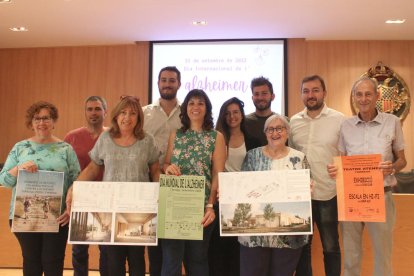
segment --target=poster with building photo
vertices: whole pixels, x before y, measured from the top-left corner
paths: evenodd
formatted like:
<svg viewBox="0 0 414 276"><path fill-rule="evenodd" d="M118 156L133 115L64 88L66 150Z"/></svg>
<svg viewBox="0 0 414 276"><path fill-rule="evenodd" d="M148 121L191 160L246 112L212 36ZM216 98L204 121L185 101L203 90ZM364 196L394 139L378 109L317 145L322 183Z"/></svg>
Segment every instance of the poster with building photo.
<svg viewBox="0 0 414 276"><path fill-rule="evenodd" d="M295 235L312 234L313 230L312 225L312 215L310 185L310 174L309 170L284 170L280 171L231 172L219 173L219 190L220 192L219 205L220 236L280 235Z"/></svg>
<svg viewBox="0 0 414 276"><path fill-rule="evenodd" d="M12 232L59 232L59 226L56 220L60 214L62 200L64 176L63 172L46 171L40 170L34 173L28 172L24 170L19 170L16 187L16 191L14 201L14 213L12 221Z"/></svg>
<svg viewBox="0 0 414 276"><path fill-rule="evenodd" d="M69 244L97 244L120 245L145 245L150 246L157 245L157 221L158 205L159 183L155 182L111 182L75 181L73 187L73 198L69 228Z"/></svg>

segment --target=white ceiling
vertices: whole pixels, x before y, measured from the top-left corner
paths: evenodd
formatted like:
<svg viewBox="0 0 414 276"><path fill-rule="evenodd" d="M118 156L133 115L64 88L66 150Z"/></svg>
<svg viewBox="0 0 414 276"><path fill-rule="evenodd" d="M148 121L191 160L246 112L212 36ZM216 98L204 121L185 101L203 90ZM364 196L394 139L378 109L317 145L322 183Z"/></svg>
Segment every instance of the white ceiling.
<svg viewBox="0 0 414 276"><path fill-rule="evenodd" d="M0 48L46 47L53 46L130 44L139 41L164 40L263 38L304 38L314 40L414 40L414 0L290 0L286 1L276 0L12 0L12 3L0 3ZM407 19L403 25L390 25L384 23L386 19L397 19ZM28 32L11 32L8 28L23 26L29 28ZM208 26L192 26L194 20L207 20Z"/></svg>

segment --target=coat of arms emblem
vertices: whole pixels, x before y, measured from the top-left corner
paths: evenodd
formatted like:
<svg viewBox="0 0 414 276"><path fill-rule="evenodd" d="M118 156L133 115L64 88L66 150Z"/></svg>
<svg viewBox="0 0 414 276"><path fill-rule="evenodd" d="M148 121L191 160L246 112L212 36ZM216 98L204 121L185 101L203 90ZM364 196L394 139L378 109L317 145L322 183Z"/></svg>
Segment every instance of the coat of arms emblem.
<svg viewBox="0 0 414 276"><path fill-rule="evenodd" d="M379 84L378 89L380 96L376 104L378 109L383 112L391 113L399 117L402 122L407 115L409 111L410 105L410 95L409 90L404 80L395 72L389 67L382 64L382 62L378 62L378 64L370 69L361 76L366 77L375 78ZM358 114L358 109L353 101L351 95L351 106L353 114Z"/></svg>

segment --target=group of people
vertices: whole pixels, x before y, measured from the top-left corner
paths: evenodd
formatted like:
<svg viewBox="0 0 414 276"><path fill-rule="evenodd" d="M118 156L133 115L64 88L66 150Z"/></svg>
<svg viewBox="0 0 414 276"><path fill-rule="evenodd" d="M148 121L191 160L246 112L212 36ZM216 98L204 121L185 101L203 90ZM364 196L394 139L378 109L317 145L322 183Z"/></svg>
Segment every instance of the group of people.
<svg viewBox="0 0 414 276"><path fill-rule="evenodd" d="M212 105L205 91L196 89L189 91L183 102L179 103L176 96L181 84L181 73L175 66L162 68L158 76L159 100L142 108L138 97L122 96L110 115L110 128L103 127L107 109L106 101L98 96L89 97L85 103L85 115L87 126L69 132L63 141L53 135L54 125L58 118L58 111L53 104L46 102L35 103L27 110L26 126L33 130L35 135L16 144L11 151L0 174L0 183L15 190L18 169L29 171L48 170L65 172L64 202L58 221L60 225L59 233L15 233L22 250L24 275L62 275L71 201L71 186L74 181L106 181L157 182L161 173L172 175L201 175L206 177L204 218L199 222L204 226L203 241L160 239L157 246L148 247L150 275L175 276L182 275L182 263L187 275L241 275L245 276L268 275L312 275L311 258L311 236L303 235L255 236L234 238L220 237L218 223L218 172L310 169L312 181L312 218L319 231L323 249L325 275L341 275L341 266L335 181L337 169L333 164L333 156L381 153L382 161L379 165L383 172L387 217L385 222L341 222L344 250L344 275L360 275L362 255L361 241L363 228L367 226L373 244L375 275L392 275L391 257L392 243L392 231L395 220L395 213L390 187L396 182L394 174L406 165L403 136L399 119L393 115L380 112L375 104L379 96L376 81L368 78L359 79L352 88L352 96L360 112L347 120L343 114L328 107L325 102L327 90L323 79L318 74L304 78L301 85L301 96L305 109L289 119L271 111L271 104L275 96L271 82L262 76L251 81L252 98L256 111L245 116L243 102L235 97L223 102L215 128L212 115ZM129 275L145 275L144 246L100 246L100 275L125 275L127 262ZM75 275L88 275L88 245L73 245L72 259ZM11 223L14 202L12 197L9 219Z"/></svg>

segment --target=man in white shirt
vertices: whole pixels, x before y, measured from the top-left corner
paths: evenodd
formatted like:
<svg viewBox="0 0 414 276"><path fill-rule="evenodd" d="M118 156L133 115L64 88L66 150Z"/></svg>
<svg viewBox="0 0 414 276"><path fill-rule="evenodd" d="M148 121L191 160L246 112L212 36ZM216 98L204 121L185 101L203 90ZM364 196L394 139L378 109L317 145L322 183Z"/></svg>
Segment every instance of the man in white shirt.
<svg viewBox="0 0 414 276"><path fill-rule="evenodd" d="M348 156L368 154L381 154L382 160L378 166L382 171L384 178L384 197L386 213L386 222L363 222L345 221L341 223L344 252L344 276L361 276L362 244L363 229L367 228L372 244L374 259L374 270L373 275L392 275L392 260L393 232L396 216L391 187L397 183L394 173L403 169L407 164L404 151L405 145L400 119L392 114L380 112L376 107L376 103L379 98L378 85L377 81L368 77L363 77L354 83L352 90L352 97L359 110L358 115L348 119L341 125L338 147L340 154ZM337 168L333 165L329 165L328 170L331 177L336 178Z"/></svg>
<svg viewBox="0 0 414 276"><path fill-rule="evenodd" d="M327 93L324 81L321 77L316 75L306 77L302 80L301 93L301 97L305 106L304 110L294 115L290 121L291 131L289 141L290 146L305 153L309 162L314 185L312 196L312 217L318 228L321 239L324 257L325 274L339 276L341 273L341 257L338 234L338 223L337 208L336 187L335 180L330 178L326 169L328 164L333 163L333 157L340 155L337 146L339 137L339 133L341 124L344 120L344 115L338 111L328 108L324 101ZM308 244L303 248L302 255L297 267L296 276L307 276L312 275L311 258L311 247L312 235Z"/></svg>
<svg viewBox="0 0 414 276"><path fill-rule="evenodd" d="M180 88L181 82L181 75L179 70L174 66L169 66L161 69L158 78L158 86L160 94L160 99L156 102L143 107L144 117L144 130L154 136L160 156L159 162L162 169L168 144L169 135L172 131L181 127L180 112L180 106L176 97L178 89ZM160 239L157 247L152 246L148 247L149 259L150 264L149 268L151 276L156 276L161 275L162 257L161 243Z"/></svg>

